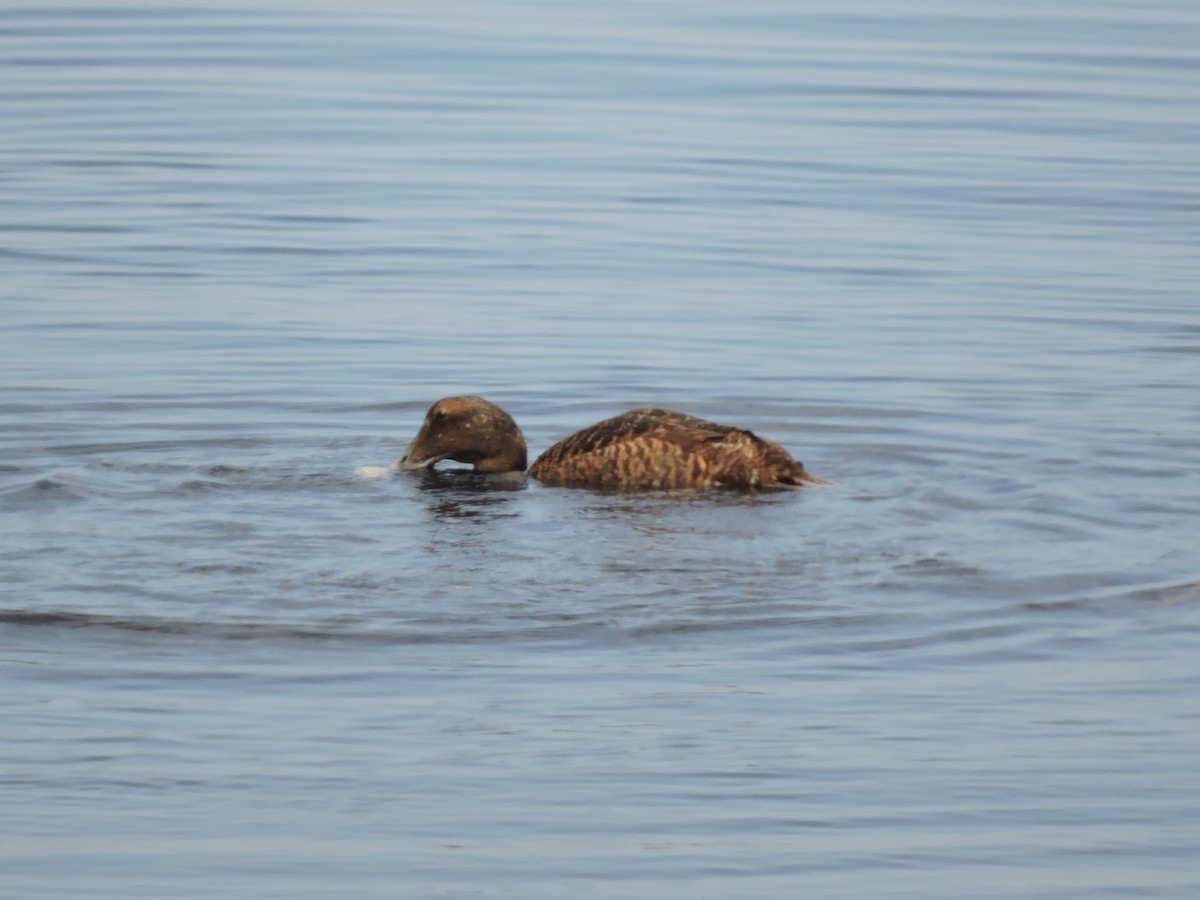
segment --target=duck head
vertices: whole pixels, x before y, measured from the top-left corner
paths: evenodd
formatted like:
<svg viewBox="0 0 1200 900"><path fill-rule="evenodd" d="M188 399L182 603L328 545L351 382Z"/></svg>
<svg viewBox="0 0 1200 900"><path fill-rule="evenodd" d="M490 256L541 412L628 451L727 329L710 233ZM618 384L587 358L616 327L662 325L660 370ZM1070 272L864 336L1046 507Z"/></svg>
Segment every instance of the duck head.
<svg viewBox="0 0 1200 900"><path fill-rule="evenodd" d="M527 462L527 450L524 437L512 417L499 407L477 396L444 397L431 406L420 429L395 464L395 469L414 469L430 467L447 459L472 465L476 471L484 473L499 473L525 470Z"/></svg>

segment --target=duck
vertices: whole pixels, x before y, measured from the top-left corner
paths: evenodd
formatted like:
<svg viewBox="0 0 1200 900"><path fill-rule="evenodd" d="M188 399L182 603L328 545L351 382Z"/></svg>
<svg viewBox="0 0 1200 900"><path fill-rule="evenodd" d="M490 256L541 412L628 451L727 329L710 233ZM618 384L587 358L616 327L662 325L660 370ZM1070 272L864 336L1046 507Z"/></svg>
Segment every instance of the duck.
<svg viewBox="0 0 1200 900"><path fill-rule="evenodd" d="M542 453L528 469L528 476L546 485L611 490L677 490L681 489L782 490L829 483L808 473L803 465L780 445L746 430L666 409L643 407L609 418L566 437ZM505 410L480 396L444 397L431 405L418 432L392 467L397 470L426 469L446 459L471 465L477 473L498 474L525 472L528 457L526 440L516 422Z"/></svg>

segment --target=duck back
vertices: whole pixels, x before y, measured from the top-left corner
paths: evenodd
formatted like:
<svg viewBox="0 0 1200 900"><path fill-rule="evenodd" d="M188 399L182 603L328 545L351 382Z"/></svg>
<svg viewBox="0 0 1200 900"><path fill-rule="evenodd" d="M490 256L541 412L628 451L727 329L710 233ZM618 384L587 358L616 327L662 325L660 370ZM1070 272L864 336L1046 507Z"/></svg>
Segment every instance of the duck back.
<svg viewBox="0 0 1200 900"><path fill-rule="evenodd" d="M531 466L528 474L547 484L561 486L583 486L608 489L675 489L726 488L747 490L796 488L801 484L818 482L782 447L751 432L669 410L650 408L631 411L598 423L576 433L549 448Z"/></svg>

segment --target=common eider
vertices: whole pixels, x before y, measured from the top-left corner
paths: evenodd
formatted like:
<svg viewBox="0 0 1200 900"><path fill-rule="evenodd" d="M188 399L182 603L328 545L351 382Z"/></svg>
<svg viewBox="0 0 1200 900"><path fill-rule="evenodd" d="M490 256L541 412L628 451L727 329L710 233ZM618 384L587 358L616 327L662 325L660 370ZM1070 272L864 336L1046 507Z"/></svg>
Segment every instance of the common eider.
<svg viewBox="0 0 1200 900"><path fill-rule="evenodd" d="M548 448L529 468L528 475L548 485L602 489L793 489L802 485L828 483L811 475L782 447L751 432L664 409L649 408L630 411L585 428ZM425 468L447 459L472 465L478 473L524 472L527 459L526 441L512 417L501 408L475 395L443 398L431 406L420 429L395 465L397 469Z"/></svg>

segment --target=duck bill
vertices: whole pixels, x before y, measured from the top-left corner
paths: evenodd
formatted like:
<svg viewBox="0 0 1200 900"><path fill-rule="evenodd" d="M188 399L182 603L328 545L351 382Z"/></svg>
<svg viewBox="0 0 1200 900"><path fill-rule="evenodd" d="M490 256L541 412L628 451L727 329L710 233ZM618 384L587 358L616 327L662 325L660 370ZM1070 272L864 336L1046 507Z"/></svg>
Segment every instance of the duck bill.
<svg viewBox="0 0 1200 900"><path fill-rule="evenodd" d="M807 472L796 480L802 485L823 486L835 486L839 484L838 482L812 475Z"/></svg>
<svg viewBox="0 0 1200 900"><path fill-rule="evenodd" d="M398 471L429 468L446 457L429 453L424 446L424 432L417 435L407 446L398 460L393 464L393 468Z"/></svg>

